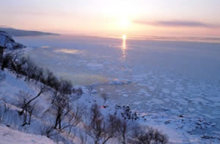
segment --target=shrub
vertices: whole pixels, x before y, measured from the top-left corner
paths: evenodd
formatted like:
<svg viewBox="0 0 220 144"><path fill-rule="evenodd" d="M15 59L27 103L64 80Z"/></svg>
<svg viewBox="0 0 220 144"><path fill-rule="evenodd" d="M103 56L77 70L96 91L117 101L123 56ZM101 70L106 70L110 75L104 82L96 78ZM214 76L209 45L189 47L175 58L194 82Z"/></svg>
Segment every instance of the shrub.
<svg viewBox="0 0 220 144"><path fill-rule="evenodd" d="M131 144L164 144L168 143L168 140L166 136L161 133L157 130L150 128L146 130L140 127L136 127L136 128L133 132L132 139L130 141Z"/></svg>

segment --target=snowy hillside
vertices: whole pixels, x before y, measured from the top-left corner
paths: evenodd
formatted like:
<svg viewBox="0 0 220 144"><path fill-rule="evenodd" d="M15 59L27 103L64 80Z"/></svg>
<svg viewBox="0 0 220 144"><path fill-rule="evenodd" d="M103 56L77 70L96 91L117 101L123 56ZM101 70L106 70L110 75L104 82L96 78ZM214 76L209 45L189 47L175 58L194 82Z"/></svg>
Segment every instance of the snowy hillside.
<svg viewBox="0 0 220 144"><path fill-rule="evenodd" d="M5 126L0 125L0 144L56 144L51 140L49 139L44 136L41 136L24 133L16 130L14 130Z"/></svg>
<svg viewBox="0 0 220 144"><path fill-rule="evenodd" d="M121 108L117 108L109 102L106 102L104 94L101 99L92 89L83 87L79 88L75 88L68 81L55 77L51 71L43 69L32 63L30 59L23 57L22 53L18 52L12 50L16 44L10 36L3 32L1 36L1 45L6 48L7 53L3 54L3 60L1 64L0 79L0 122L3 126L1 127L3 136L9 131L13 131L6 127L9 127L21 131L20 133L17 131L10 135L17 136L17 141L32 143L36 142L35 138L40 137L34 135L43 135L48 137L58 143L72 144L75 143L118 143L128 141L132 143L139 141L139 137L146 131L146 135L153 135L157 136L146 140L151 141L157 140L160 143L167 143L167 138L158 131L153 129L137 131L135 131L137 135L133 135L132 129L140 127L134 121L138 119L137 114L132 112L128 108L120 110ZM15 143L8 137L4 137L4 143ZM23 132L32 134L23 139L19 135L25 135ZM41 143L48 143L49 139L42 139ZM119 111L119 117L116 116L115 110Z"/></svg>
<svg viewBox="0 0 220 144"><path fill-rule="evenodd" d="M3 47L7 48L8 49L14 49L23 48L24 46L20 44L15 42L9 34L3 31L0 31L0 46Z"/></svg>
<svg viewBox="0 0 220 144"><path fill-rule="evenodd" d="M184 115L173 114L172 119L168 116L164 114L152 113L141 113L132 109L127 105L118 105L104 93L100 94L91 86L82 86L74 87L69 81L58 77L52 72L39 66L26 57L22 53L13 50L17 43L8 35L3 32L1 36L1 45L6 48L1 66L0 75L0 140L0 144L22 143L34 144L35 143L52 143L77 144L88 144L92 143L99 144L103 143L110 144L126 143L127 144L140 144L150 142L156 142L159 144L171 143L176 144L218 143L220 139L217 133L211 136L203 133L200 135L194 135L188 130L206 130L207 127L215 127L215 123L209 123L204 119L188 118ZM110 85L114 86L125 84L114 80Z"/></svg>

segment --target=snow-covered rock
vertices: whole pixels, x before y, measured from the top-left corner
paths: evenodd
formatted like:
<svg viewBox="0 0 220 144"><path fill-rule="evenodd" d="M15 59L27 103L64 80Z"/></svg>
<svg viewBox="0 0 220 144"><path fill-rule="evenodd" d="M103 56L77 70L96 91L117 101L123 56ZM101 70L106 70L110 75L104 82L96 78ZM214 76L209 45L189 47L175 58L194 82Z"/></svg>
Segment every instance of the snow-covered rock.
<svg viewBox="0 0 220 144"><path fill-rule="evenodd" d="M12 37L10 35L3 31L0 31L0 47L1 47L12 50L13 49L23 48L24 46L22 44L16 43Z"/></svg>

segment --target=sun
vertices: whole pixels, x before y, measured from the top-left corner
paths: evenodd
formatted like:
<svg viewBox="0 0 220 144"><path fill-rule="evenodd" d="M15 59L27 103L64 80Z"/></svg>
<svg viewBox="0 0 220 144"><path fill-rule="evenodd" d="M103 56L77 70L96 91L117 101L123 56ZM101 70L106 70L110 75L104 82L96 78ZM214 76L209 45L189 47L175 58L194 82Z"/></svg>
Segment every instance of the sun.
<svg viewBox="0 0 220 144"><path fill-rule="evenodd" d="M130 27L131 23L131 21L129 19L125 18L121 18L119 21L119 27L122 29L128 29Z"/></svg>
<svg viewBox="0 0 220 144"><path fill-rule="evenodd" d="M127 39L127 35L125 34L123 34L122 37L123 40L126 40Z"/></svg>

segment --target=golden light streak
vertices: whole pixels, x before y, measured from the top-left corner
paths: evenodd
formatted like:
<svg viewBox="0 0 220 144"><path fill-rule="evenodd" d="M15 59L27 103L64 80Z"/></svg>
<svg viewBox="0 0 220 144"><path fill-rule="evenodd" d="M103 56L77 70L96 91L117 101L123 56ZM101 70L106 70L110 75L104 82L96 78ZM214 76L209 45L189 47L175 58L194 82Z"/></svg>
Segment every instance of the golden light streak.
<svg viewBox="0 0 220 144"><path fill-rule="evenodd" d="M127 48L126 43L127 35L123 34L122 37L122 48L121 46L122 53L122 57L124 61L126 58L126 52Z"/></svg>

